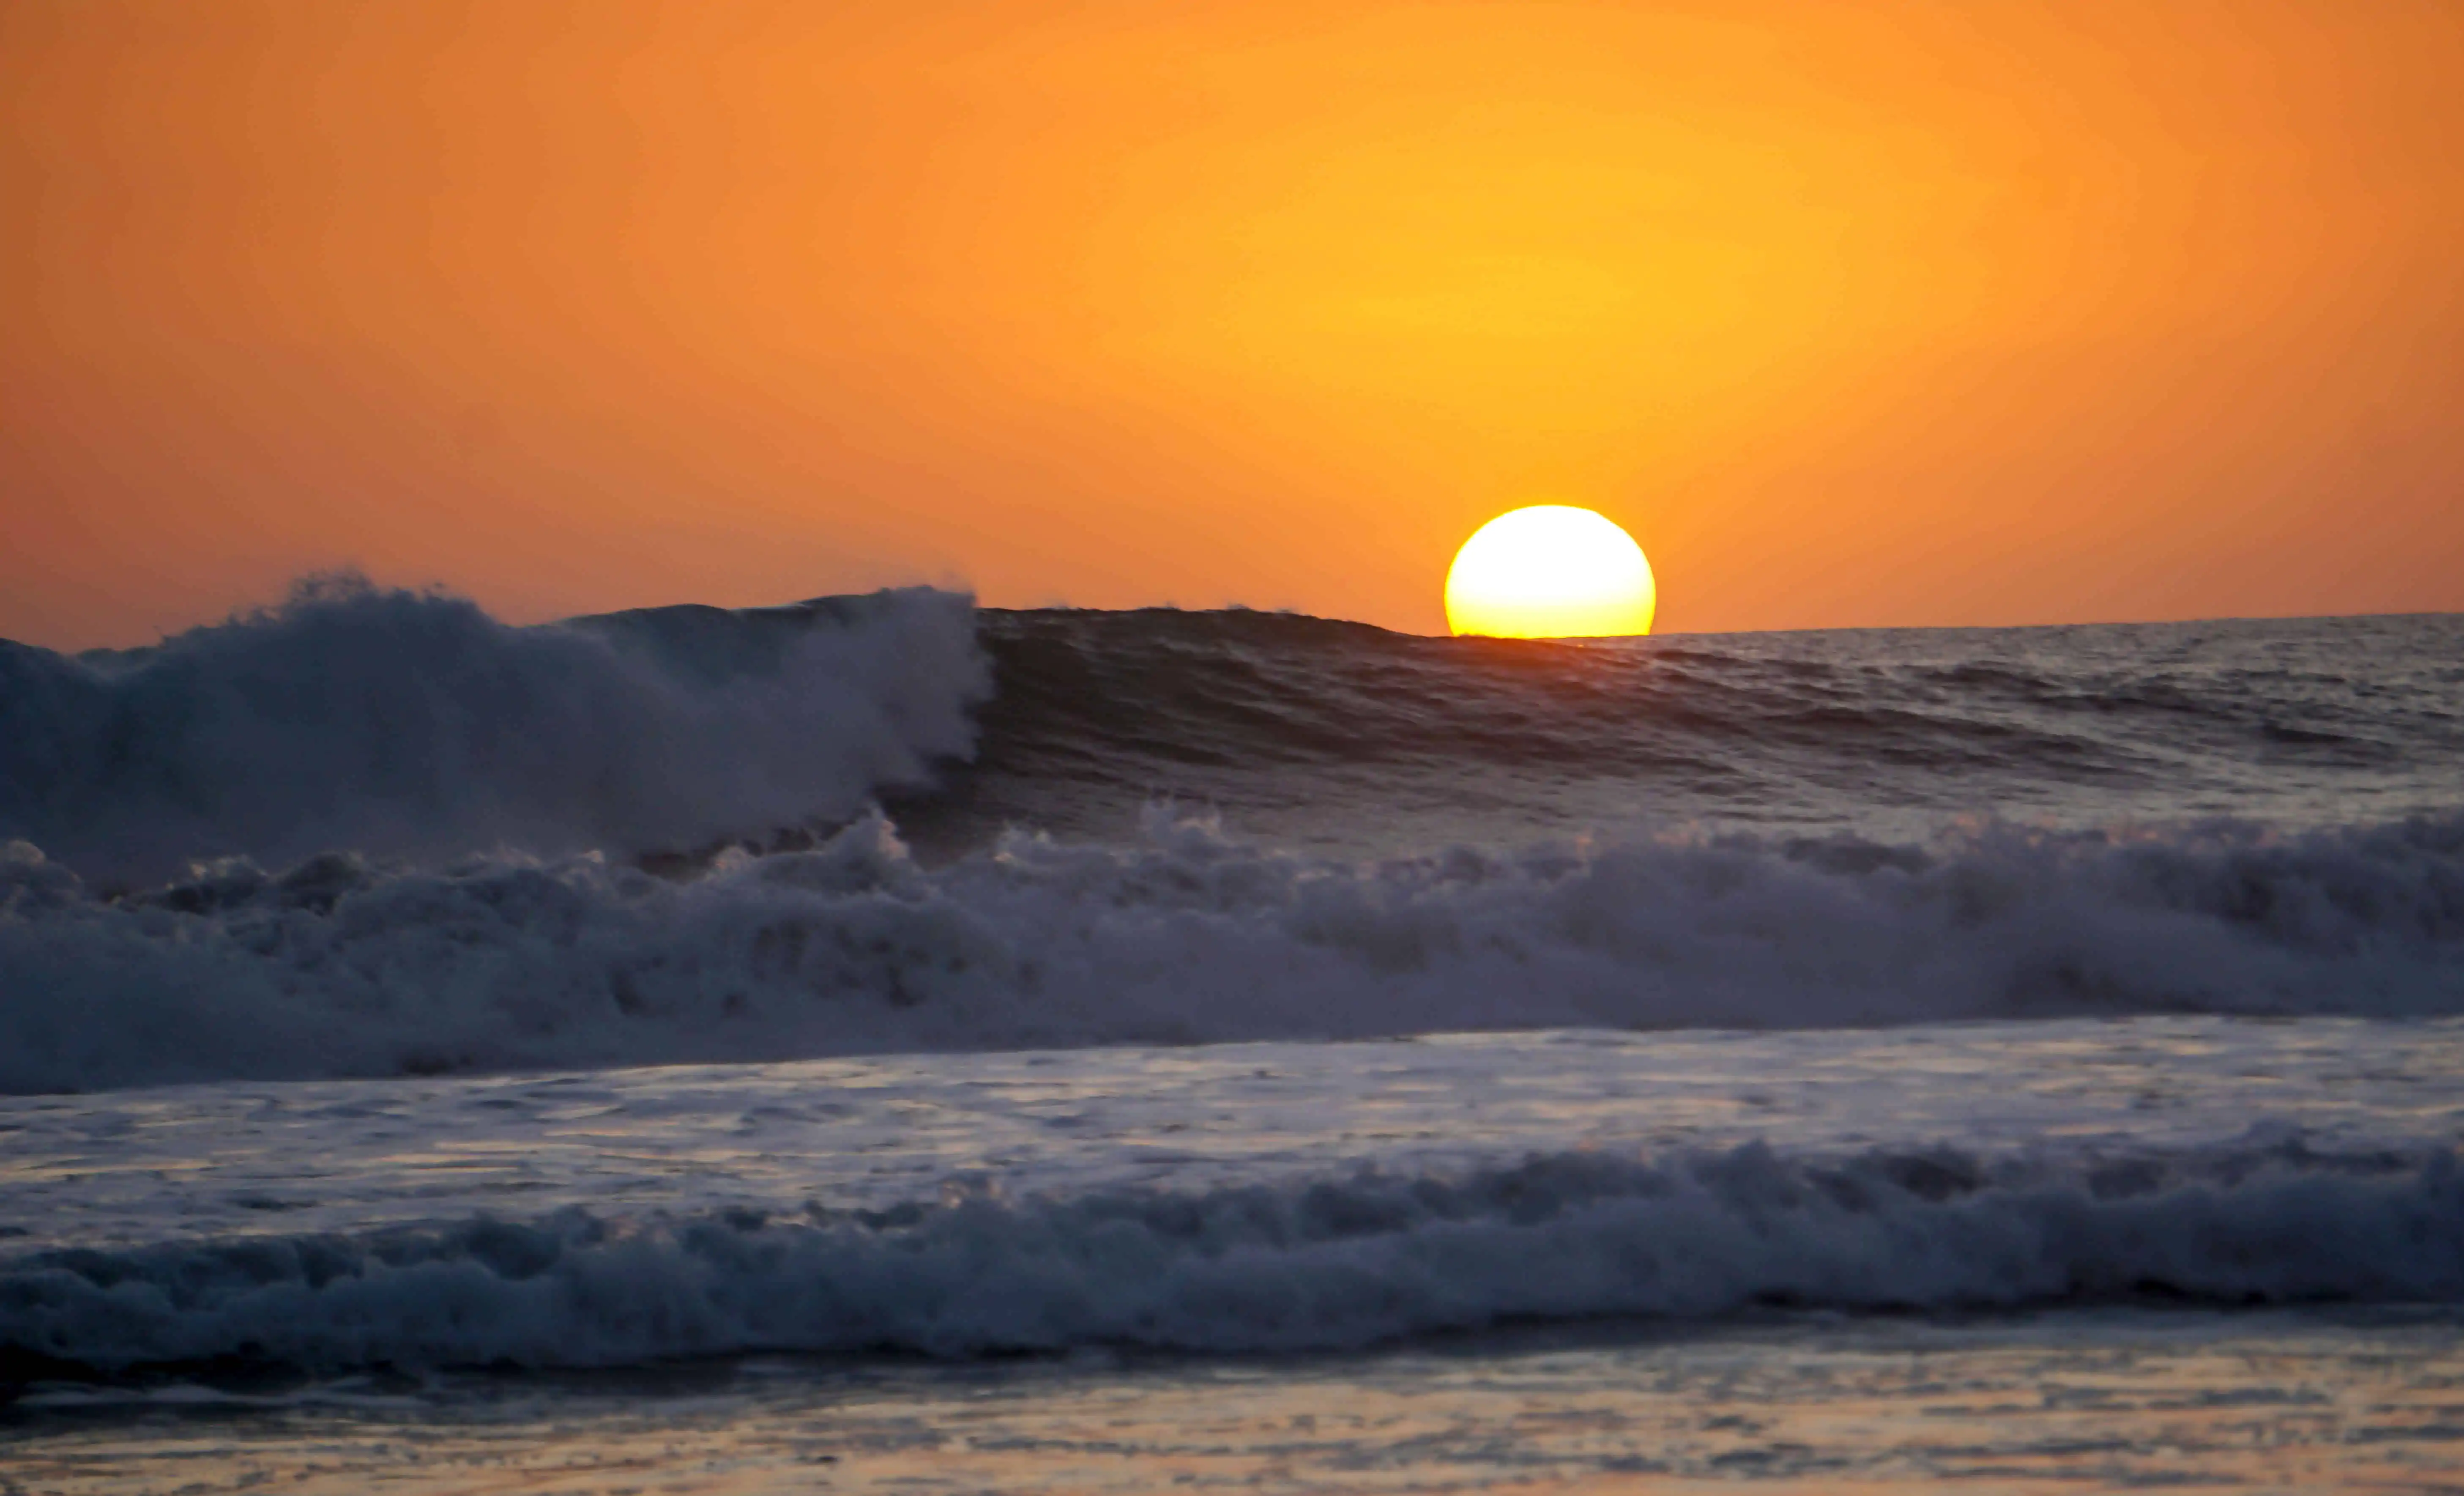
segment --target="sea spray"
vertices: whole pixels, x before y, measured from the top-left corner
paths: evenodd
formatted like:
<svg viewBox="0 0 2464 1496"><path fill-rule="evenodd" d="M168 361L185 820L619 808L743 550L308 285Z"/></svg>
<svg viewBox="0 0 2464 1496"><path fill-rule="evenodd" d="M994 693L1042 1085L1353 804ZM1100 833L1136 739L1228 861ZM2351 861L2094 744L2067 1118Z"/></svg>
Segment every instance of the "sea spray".
<svg viewBox="0 0 2464 1496"><path fill-rule="evenodd" d="M508 847L538 855L685 849L848 815L884 786L924 783L935 761L965 756L974 741L969 711L990 689L967 597L917 588L750 611L674 607L529 628L501 625L464 598L374 587L348 575L304 583L283 605L181 634L146 649L73 657L0 642L0 839L24 838L91 878L126 885L163 880L195 860L243 855L273 867L329 851L377 858L434 859Z"/></svg>

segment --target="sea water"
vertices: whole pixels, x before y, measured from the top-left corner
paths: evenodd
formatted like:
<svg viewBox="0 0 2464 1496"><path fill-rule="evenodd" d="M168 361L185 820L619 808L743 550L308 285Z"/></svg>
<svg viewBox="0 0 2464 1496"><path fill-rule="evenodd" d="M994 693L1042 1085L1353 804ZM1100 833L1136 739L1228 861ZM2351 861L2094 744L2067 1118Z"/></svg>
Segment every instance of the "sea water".
<svg viewBox="0 0 2464 1496"><path fill-rule="evenodd" d="M2464 620L2429 618L1519 643L1424 639L1262 613L1000 613L923 591L747 613L676 608L515 630L457 600L323 583L279 608L131 652L73 657L0 645L0 1489L1604 1489L1639 1482L2452 1485L2464 1413Z"/></svg>

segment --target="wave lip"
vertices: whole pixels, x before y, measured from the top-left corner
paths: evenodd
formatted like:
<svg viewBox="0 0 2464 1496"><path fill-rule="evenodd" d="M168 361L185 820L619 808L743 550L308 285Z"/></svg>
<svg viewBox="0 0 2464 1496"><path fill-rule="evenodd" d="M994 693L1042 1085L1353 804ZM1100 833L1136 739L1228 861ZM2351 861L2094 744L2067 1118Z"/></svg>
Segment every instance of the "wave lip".
<svg viewBox="0 0 2464 1496"><path fill-rule="evenodd" d="M72 657L0 641L0 841L23 838L90 876L137 885L173 876L191 860L240 855L277 865L339 847L372 856L437 857L513 846L537 854L690 847L850 814L881 786L922 782L932 761L972 751L970 707L991 689L967 597L917 588L765 609L665 608L529 627L508 627L461 598L382 589L345 575L304 583L282 606L184 633L151 649Z"/></svg>
<svg viewBox="0 0 2464 1496"><path fill-rule="evenodd" d="M1199 1352L1333 1349L1512 1321L1629 1316L1702 1318L1770 1306L1857 1311L1984 1309L2160 1298L2204 1304L2464 1303L2464 1181L2451 1153L2319 1156L2294 1141L2202 1155L1996 1159L1946 1149L1790 1158L1760 1145L1650 1161L1564 1153L1454 1175L1366 1173L1185 1192L1127 1191L1010 1201L981 1189L891 1211L766 1217L751 1210L627 1222L575 1210L526 1222L491 1220L363 1236L252 1238L115 1251L55 1251L0 1264L0 1347L100 1371L230 1358L325 1371L378 1365L609 1366L745 1352L918 1352L949 1357L1107 1343Z"/></svg>

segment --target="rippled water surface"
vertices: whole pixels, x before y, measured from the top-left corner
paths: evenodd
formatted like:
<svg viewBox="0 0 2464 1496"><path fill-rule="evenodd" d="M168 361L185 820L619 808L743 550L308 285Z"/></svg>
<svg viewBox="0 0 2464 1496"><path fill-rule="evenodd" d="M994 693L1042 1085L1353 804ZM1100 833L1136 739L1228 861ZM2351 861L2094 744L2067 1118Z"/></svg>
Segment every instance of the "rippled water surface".
<svg viewBox="0 0 2464 1496"><path fill-rule="evenodd" d="M1843 1032L1463 1035L1383 1043L925 1056L484 1078L180 1088L71 1097L0 1098L0 1246L12 1249L344 1230L494 1212L539 1215L576 1205L612 1213L881 1208L988 1191L1018 1199L1120 1187L1198 1190L1358 1171L1461 1168L1572 1150L1625 1157L1756 1144L1817 1155L1883 1149L2170 1155L2289 1146L2355 1155L2464 1140L2464 1023L2143 1019Z"/></svg>

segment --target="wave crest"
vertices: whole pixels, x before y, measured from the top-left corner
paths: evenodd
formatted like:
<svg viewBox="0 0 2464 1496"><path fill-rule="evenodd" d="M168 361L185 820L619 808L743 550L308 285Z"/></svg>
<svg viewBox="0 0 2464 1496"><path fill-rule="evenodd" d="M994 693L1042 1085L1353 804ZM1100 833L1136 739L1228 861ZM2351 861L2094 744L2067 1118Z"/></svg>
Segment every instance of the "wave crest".
<svg viewBox="0 0 2464 1496"><path fill-rule="evenodd" d="M976 646L971 599L918 588L745 612L681 606L533 627L508 627L458 597L375 588L348 575L304 583L282 606L184 633L148 649L71 657L0 641L0 837L25 838L90 876L135 884L168 877L193 858L242 855L278 864L339 847L372 855L437 856L510 845L537 853L689 847L850 813L881 786L923 781L931 761L971 751L970 707L990 692L989 668Z"/></svg>

